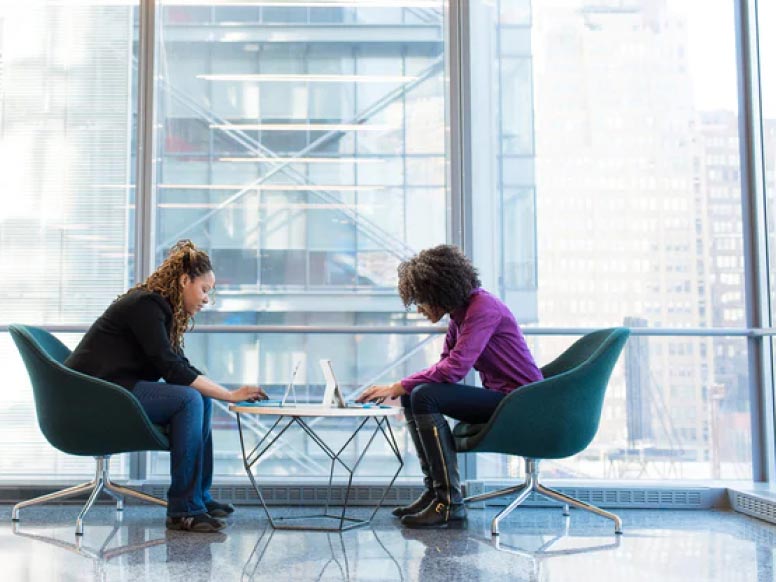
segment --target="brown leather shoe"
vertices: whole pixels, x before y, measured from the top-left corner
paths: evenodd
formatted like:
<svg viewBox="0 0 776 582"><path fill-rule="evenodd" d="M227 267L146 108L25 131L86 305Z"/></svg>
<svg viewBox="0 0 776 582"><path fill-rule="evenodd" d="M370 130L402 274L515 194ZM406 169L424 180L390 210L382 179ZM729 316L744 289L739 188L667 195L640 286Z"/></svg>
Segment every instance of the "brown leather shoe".
<svg viewBox="0 0 776 582"><path fill-rule="evenodd" d="M204 533L214 533L224 529L227 525L225 521L213 517L207 513L204 513L192 516L167 517L166 522L166 527L171 530Z"/></svg>
<svg viewBox="0 0 776 582"><path fill-rule="evenodd" d="M412 515L405 515L401 520L402 525L409 528L444 528L453 525L459 525L466 520L467 515L465 505L461 503L453 505L448 505L435 499L427 508L420 512Z"/></svg>

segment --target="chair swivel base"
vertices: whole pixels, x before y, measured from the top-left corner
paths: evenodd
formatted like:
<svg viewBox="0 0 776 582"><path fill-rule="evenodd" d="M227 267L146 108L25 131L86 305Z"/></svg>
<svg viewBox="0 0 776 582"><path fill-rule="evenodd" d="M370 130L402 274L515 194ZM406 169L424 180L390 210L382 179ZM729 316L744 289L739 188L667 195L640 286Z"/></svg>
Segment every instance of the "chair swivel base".
<svg viewBox="0 0 776 582"><path fill-rule="evenodd" d="M123 510L124 497L128 496L166 507L166 501L114 483L110 480L109 469L109 456L96 457L96 470L94 480L19 503L12 508L12 520L16 522L20 521L19 512L22 508L30 506L63 499L86 493L90 493L88 500L81 510L76 521L76 529L75 533L78 537L83 535L83 521L86 514L92 507L102 491L116 500L116 508L119 512Z"/></svg>
<svg viewBox="0 0 776 582"><path fill-rule="evenodd" d="M548 498L563 503L563 515L569 515L569 506L571 506L588 511L613 521L615 526L615 534L622 534L622 520L616 515L586 503L544 486L539 483L539 460L525 458L525 482L520 485L464 498L464 502L471 502L482 501L506 495L517 494L516 498L504 509L495 516L491 523L491 536L499 536L499 523L505 518L516 508L525 501L532 492L536 492Z"/></svg>

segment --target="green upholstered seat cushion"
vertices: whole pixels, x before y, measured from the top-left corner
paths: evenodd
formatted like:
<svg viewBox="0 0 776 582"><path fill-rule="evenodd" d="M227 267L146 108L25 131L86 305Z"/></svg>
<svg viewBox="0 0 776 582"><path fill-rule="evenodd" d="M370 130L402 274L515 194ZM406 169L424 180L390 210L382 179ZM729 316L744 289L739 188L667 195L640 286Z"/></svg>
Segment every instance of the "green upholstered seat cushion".
<svg viewBox="0 0 776 582"><path fill-rule="evenodd" d="M457 450L464 452L493 452L540 459L568 457L580 452L591 442L598 428L605 390L612 370L630 333L624 328L613 328L588 334L576 342L557 359L543 369L547 375L544 380L518 388L502 400L488 423L475 432L472 425L454 429Z"/></svg>
<svg viewBox="0 0 776 582"><path fill-rule="evenodd" d="M155 426L148 417L139 402L130 392L119 386L69 369L61 364L70 352L62 343L44 330L30 326L12 325L8 327L26 366L32 385L39 425L44 435L53 446L67 453L77 455L101 456L125 452L169 449L169 442L161 427Z"/></svg>
<svg viewBox="0 0 776 582"><path fill-rule="evenodd" d="M487 425L485 424L472 424L461 422L456 424L453 430L453 436L459 438L463 438L473 436L477 434Z"/></svg>

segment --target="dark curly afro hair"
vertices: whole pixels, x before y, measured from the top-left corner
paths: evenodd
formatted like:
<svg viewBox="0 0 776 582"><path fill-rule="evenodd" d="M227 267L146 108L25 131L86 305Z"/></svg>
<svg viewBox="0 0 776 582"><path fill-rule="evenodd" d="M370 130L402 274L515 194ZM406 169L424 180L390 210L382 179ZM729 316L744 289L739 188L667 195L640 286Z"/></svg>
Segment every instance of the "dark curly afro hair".
<svg viewBox="0 0 776 582"><path fill-rule="evenodd" d="M440 245L422 251L415 256L401 263L398 268L398 290L405 307L409 308L413 304L421 304L441 308L450 313L466 304L472 290L481 285L476 269L459 248L451 245Z"/></svg>

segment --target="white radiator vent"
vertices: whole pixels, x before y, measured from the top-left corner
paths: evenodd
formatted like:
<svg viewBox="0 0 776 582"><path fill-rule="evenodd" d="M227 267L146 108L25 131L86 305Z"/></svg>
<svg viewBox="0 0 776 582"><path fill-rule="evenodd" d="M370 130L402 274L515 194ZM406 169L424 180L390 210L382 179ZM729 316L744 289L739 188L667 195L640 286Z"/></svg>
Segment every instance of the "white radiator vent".
<svg viewBox="0 0 776 582"><path fill-rule="evenodd" d="M332 486L331 498L327 486L309 484L300 486L286 485L262 486L261 491L267 505L323 505L328 500L335 505L344 503L346 488L343 484ZM259 503L257 495L250 485L240 486L216 485L211 488L211 494L220 501L251 505ZM348 501L348 505L376 505L385 493L385 488L378 486L356 485L351 487ZM387 494L383 503L388 506L403 505L409 504L422 494L424 488L417 486L394 486ZM154 496L165 498L167 487L160 485L146 485L142 490Z"/></svg>
<svg viewBox="0 0 776 582"><path fill-rule="evenodd" d="M776 524L776 502L763 499L756 496L724 489L680 487L659 489L652 487L568 487L558 486L557 490L585 502L605 508L686 509L727 508L729 503L736 511L771 522ZM262 493L268 505L323 505L327 499L327 487L321 484L295 485L262 485ZM213 496L222 501L246 505L259 505L258 498L250 484L216 485L211 489ZM360 484L351 487L349 505L375 505L385 492L383 486ZM385 506L407 505L421 495L423 488L419 485L396 485L389 490L384 501ZM51 492L58 487L0 488L0 503L14 503L20 500ZM496 490L505 486L477 481L467 481L465 485L465 495L474 495ZM146 484L138 489L157 497L165 499L168 486L161 484ZM528 506L557 507L558 503L533 493L524 503ZM345 485L334 485L332 492L331 502L335 505L343 503L346 490ZM506 506L515 496L505 496L486 501L487 505ZM72 499L73 503L83 503L85 497ZM113 502L106 496L101 496L100 502ZM480 504L471 504L471 508L484 507ZM127 498L125 503L136 503L131 499Z"/></svg>
<svg viewBox="0 0 776 582"><path fill-rule="evenodd" d="M731 505L735 511L776 524L776 501L757 496L756 494L748 494L731 490L729 492Z"/></svg>

